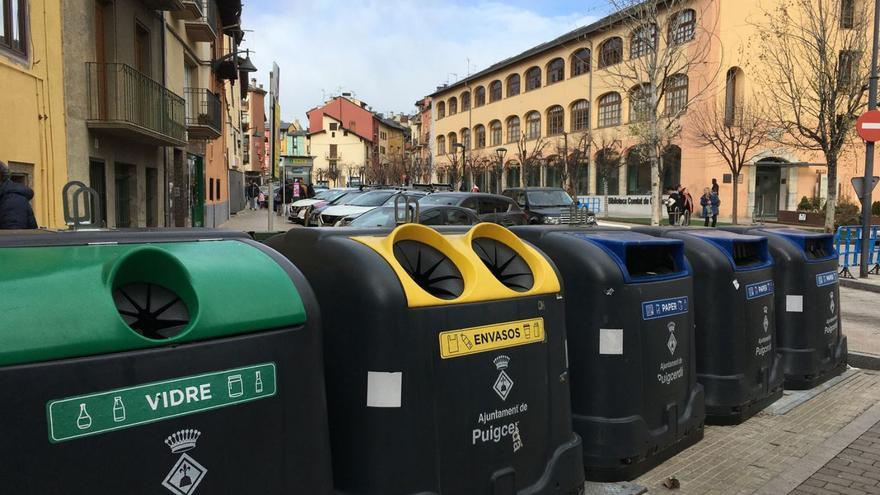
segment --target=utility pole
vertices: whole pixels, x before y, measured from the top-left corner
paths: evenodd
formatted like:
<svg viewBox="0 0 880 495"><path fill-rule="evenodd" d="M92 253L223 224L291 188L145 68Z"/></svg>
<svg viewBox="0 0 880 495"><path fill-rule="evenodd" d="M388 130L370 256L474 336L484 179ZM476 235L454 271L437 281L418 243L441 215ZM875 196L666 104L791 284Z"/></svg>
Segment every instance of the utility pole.
<svg viewBox="0 0 880 495"><path fill-rule="evenodd" d="M277 63L273 63L273 68L270 74L270 96L269 100L270 110L270 136L269 167L268 232L274 232L274 188L275 170L277 163L276 157L277 149L277 125L276 121L278 117L276 114L278 106L279 81L280 71Z"/></svg>
<svg viewBox="0 0 880 495"><path fill-rule="evenodd" d="M874 158L875 144L871 141L866 141L866 152L862 207L862 238L860 268L860 278L868 278L868 268L871 246L870 239ZM873 23L873 38L871 64L871 75L869 79L869 92L868 111L875 110L877 106L878 72L877 66L878 62L878 31L880 31L880 0L875 0L875 7Z"/></svg>

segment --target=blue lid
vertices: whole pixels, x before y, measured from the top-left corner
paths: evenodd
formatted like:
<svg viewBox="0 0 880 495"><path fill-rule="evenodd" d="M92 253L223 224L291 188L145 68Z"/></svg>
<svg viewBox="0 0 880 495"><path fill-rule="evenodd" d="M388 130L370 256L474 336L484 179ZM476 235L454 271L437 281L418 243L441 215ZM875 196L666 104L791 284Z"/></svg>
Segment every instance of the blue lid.
<svg viewBox="0 0 880 495"><path fill-rule="evenodd" d="M581 232L566 232L570 236L592 243L606 252L619 268L626 283L651 282L681 278L691 275L690 267L684 255L684 243L679 240L655 237L643 234L626 231L603 231L587 233Z"/></svg>
<svg viewBox="0 0 880 495"><path fill-rule="evenodd" d="M680 234L699 238L713 245L726 255L734 271L748 271L762 269L773 265L773 260L769 252L767 237L739 234L720 230L706 229L707 230L675 231Z"/></svg>
<svg viewBox="0 0 880 495"><path fill-rule="evenodd" d="M761 229L760 232L766 235L776 235L795 245L801 252L808 263L816 263L825 261L836 260L838 256L837 252L834 246L834 238L832 234L812 232L791 228L781 228L777 229Z"/></svg>

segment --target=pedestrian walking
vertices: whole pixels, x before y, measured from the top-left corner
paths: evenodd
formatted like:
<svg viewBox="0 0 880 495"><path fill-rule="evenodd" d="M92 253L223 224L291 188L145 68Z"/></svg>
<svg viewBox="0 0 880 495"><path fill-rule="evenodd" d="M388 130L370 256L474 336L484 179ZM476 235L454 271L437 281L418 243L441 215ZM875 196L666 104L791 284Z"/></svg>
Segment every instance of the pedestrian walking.
<svg viewBox="0 0 880 495"><path fill-rule="evenodd" d="M681 222L681 226L689 226L691 222L692 215L694 211L694 200L691 194L686 188L682 188L682 192L680 193L683 198L683 208Z"/></svg>
<svg viewBox="0 0 880 495"><path fill-rule="evenodd" d="M678 210L675 208L678 203L678 194L674 188L668 186L667 191L668 196L664 203L666 205L668 217L669 225L676 225L678 217Z"/></svg>
<svg viewBox="0 0 880 495"><path fill-rule="evenodd" d="M11 181L11 171L4 162L0 161L0 229L37 229L38 227L33 210L30 203L34 196L33 190L25 185Z"/></svg>
<svg viewBox="0 0 880 495"><path fill-rule="evenodd" d="M258 196L258 201L259 209L262 209L262 206L263 204L266 200L265 194L264 194L261 189Z"/></svg>
<svg viewBox="0 0 880 495"><path fill-rule="evenodd" d="M307 198L310 199L315 197L316 192L312 183L309 183L306 190L307 192Z"/></svg>
<svg viewBox="0 0 880 495"><path fill-rule="evenodd" d="M712 182L711 187L711 192L717 195L719 194L719 190L720 188L716 178L712 178L711 181Z"/></svg>
<svg viewBox="0 0 880 495"><path fill-rule="evenodd" d="M472 188L471 192L475 193L479 193L480 191L480 189L478 185L476 184L474 184Z"/></svg>
<svg viewBox="0 0 880 495"><path fill-rule="evenodd" d="M246 189L246 196L248 203L249 209L254 211L259 209L258 198L260 194L259 188L254 181L250 181Z"/></svg>
<svg viewBox="0 0 880 495"><path fill-rule="evenodd" d="M712 192L710 188L705 188L704 193L701 197L702 216L704 219L704 226L709 227L711 221L711 227L716 227L717 223L717 217L719 213L720 199L716 193Z"/></svg>

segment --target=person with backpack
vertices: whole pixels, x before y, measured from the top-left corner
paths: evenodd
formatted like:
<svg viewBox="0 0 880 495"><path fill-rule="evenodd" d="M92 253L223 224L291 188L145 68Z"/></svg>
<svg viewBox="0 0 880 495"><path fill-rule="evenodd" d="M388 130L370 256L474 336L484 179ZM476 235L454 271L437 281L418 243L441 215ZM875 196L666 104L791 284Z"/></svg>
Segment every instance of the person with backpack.
<svg viewBox="0 0 880 495"><path fill-rule="evenodd" d="M8 167L4 162L0 161L0 229L8 230L13 229L37 229L38 227L33 210L30 203L34 196L34 191L26 185L11 181L11 173Z"/></svg>

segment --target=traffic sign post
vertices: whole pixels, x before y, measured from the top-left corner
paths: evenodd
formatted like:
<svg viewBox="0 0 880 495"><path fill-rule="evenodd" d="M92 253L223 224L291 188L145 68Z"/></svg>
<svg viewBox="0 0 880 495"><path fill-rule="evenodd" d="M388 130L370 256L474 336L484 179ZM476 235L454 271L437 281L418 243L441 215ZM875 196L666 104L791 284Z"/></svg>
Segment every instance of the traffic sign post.
<svg viewBox="0 0 880 495"><path fill-rule="evenodd" d="M876 176L872 176L872 182L868 185L868 189L865 188L865 183L866 181L864 177L853 177L851 181L857 196L860 201L864 199L866 190L873 191L880 182L880 177Z"/></svg>
<svg viewBox="0 0 880 495"><path fill-rule="evenodd" d="M865 141L871 143L880 141L880 110L869 110L864 113L857 119L856 128L858 135Z"/></svg>
<svg viewBox="0 0 880 495"><path fill-rule="evenodd" d="M870 237L872 192L875 184L873 180L874 150L874 142L880 140L880 114L877 110L878 68L878 34L880 34L880 0L875 0L874 10L873 35L871 63L871 71L869 83L868 111L859 118L856 125L858 134L866 141L866 148L865 171L862 186L862 236L860 268L860 278L868 278L868 265L870 249Z"/></svg>

